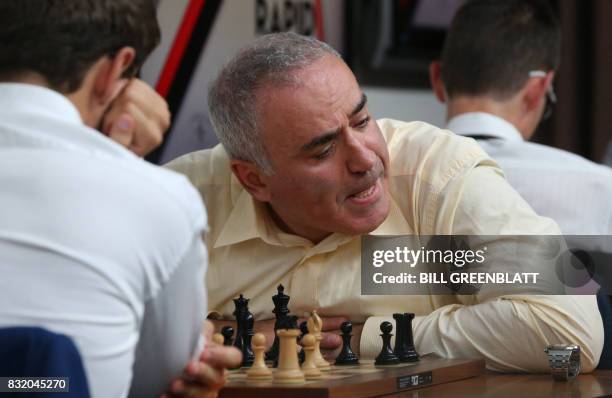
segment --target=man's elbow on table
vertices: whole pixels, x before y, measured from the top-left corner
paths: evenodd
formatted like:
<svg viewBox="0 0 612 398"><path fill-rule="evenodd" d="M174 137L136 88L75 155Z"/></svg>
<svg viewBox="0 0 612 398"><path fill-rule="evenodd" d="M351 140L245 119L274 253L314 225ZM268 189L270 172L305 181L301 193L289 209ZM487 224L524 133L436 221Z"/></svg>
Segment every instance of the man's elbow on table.
<svg viewBox="0 0 612 398"><path fill-rule="evenodd" d="M526 329L524 339L517 340L522 347L517 347L518 368L513 369L498 363L487 364L491 370L504 371L526 371L532 373L541 373L550 371L547 355L543 352L546 345L555 344L562 344L579 345L581 349L582 374L593 371L597 365L602 352L604 339L603 324L599 312L595 296L527 296L520 299L512 298L517 319Z"/></svg>

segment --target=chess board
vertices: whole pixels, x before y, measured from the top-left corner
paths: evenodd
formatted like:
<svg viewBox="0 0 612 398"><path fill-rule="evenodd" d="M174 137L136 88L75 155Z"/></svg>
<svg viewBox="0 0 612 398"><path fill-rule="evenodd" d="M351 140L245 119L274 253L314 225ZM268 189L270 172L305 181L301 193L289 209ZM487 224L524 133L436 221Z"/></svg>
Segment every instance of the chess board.
<svg viewBox="0 0 612 398"><path fill-rule="evenodd" d="M420 362L380 367L374 365L373 361L360 361L360 365L348 366L333 366L331 371L325 372L322 378L318 380L308 380L304 383L291 385L275 384L272 380L264 381L256 381L248 380L244 369L230 371L228 383L220 392L220 397L225 398L259 397L274 398L350 398L373 397L426 387L477 376L483 373L485 369L484 359L444 359L431 354L421 356Z"/></svg>

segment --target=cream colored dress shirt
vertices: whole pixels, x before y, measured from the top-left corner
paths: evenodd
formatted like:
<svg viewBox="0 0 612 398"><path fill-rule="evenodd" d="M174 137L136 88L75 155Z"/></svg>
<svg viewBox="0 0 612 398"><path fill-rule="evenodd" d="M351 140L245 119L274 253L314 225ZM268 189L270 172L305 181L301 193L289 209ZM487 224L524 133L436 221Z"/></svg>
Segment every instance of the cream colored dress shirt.
<svg viewBox="0 0 612 398"><path fill-rule="evenodd" d="M206 278L210 307L227 319L233 319L233 300L240 292L250 299L250 308L257 320L273 318L271 297L280 282L291 297L290 308L292 314L303 316L317 308L322 316L347 316L354 322L365 322L360 344L361 357L374 357L381 348L379 324L396 312L412 312L417 315L413 322L416 347L422 353L434 352L446 357L484 357L490 369L502 371L547 372L548 362L543 350L546 344L570 342L581 345L584 371L592 370L598 362L603 343L602 323L594 296L508 295L489 289L472 296L366 296L360 294L360 237L334 233L316 245L301 237L282 232L272 221L263 204L254 200L231 173L227 154L220 145L212 149L191 153L172 162L167 166L186 175L200 192L209 212L209 232L205 237L209 255L209 268ZM388 145L390 154L389 187L392 200L389 216L371 235L443 234L518 235L555 235L561 232L552 220L537 216L525 201L506 182L500 169L473 141L420 122L407 123L384 119L378 122ZM491 250L505 242L501 238L487 244Z"/></svg>

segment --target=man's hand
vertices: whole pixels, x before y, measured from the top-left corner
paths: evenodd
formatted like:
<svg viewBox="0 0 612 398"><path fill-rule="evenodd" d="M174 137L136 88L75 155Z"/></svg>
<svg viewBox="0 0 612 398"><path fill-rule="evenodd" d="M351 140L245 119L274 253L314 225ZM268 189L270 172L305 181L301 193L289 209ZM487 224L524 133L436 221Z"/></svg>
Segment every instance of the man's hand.
<svg viewBox="0 0 612 398"><path fill-rule="evenodd" d="M203 333L206 341L206 345L198 361L191 361L187 366L182 377L174 380L171 384L169 393L162 394L162 397L188 397L211 398L217 397L219 390L224 386L227 376L227 368L233 368L238 366L242 361L242 356L240 352L233 347L227 347L218 345L212 342L212 335L213 327L211 323L206 321Z"/></svg>
<svg viewBox="0 0 612 398"><path fill-rule="evenodd" d="M161 144L164 135L170 125L170 113L166 101L151 87L140 79L131 79L120 92L111 105L111 107L104 117L101 126L101 131L110 138L122 145L139 156L144 156Z"/></svg>
<svg viewBox="0 0 612 398"><path fill-rule="evenodd" d="M342 322L338 326L338 330L328 331L330 332L325 334L329 337L331 336L335 336L333 344L327 345L324 349L325 336L321 344L321 352L324 358L329 362L333 364L336 358L339 354L342 348L342 340L341 336L342 333L339 327ZM351 342L351 347L354 353L358 356L360 355L360 342L363 324L353 324Z"/></svg>

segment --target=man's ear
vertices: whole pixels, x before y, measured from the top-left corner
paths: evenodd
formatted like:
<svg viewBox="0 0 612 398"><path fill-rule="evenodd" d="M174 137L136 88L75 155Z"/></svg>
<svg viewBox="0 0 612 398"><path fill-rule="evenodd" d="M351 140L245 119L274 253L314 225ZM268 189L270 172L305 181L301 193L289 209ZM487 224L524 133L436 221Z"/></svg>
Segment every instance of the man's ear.
<svg viewBox="0 0 612 398"><path fill-rule="evenodd" d="M444 84L441 77L441 63L439 60L435 60L430 63L429 70L430 83L435 94L437 98L440 102L445 103L447 99Z"/></svg>
<svg viewBox="0 0 612 398"><path fill-rule="evenodd" d="M94 92L100 105L106 106L112 102L125 86L129 80L121 77L133 62L135 57L135 50L131 47L123 47L116 53L114 57L108 59L102 66L94 81Z"/></svg>
<svg viewBox="0 0 612 398"><path fill-rule="evenodd" d="M263 202L269 202L271 199L271 194L264 174L257 165L251 162L232 159L229 163L234 174L240 182L243 187L257 200Z"/></svg>
<svg viewBox="0 0 612 398"><path fill-rule="evenodd" d="M546 94L553 82L555 73L554 71L550 71L545 76L527 79L528 80L522 90L523 91L522 100L524 109L528 111L532 111L539 108L542 103L546 101Z"/></svg>

